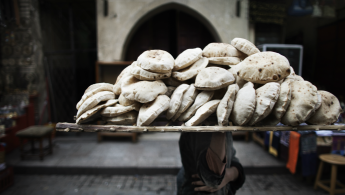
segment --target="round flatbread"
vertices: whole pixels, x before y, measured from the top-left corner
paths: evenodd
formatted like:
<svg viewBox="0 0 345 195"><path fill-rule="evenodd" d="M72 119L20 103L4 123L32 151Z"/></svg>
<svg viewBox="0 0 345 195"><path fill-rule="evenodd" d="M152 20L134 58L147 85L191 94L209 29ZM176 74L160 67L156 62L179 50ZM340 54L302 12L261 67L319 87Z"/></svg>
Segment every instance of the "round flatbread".
<svg viewBox="0 0 345 195"><path fill-rule="evenodd" d="M245 80L239 76L238 75L237 73L240 68L241 63L237 65L233 65L229 67L231 67L228 71L232 73L235 79L235 83L239 86L240 90L244 85L244 84L248 82L248 81Z"/></svg>
<svg viewBox="0 0 345 195"><path fill-rule="evenodd" d="M85 123L91 121L96 118L95 115L98 115L98 111L106 107L111 106L117 103L119 101L117 100L109 100L102 104L98 105L95 107L89 110L84 113L78 118L77 117L76 124L78 124Z"/></svg>
<svg viewBox="0 0 345 195"><path fill-rule="evenodd" d="M206 103L211 100L214 94L214 91L201 91L196 97L194 102L192 106L188 108L185 112L183 112L179 118L179 121L183 122L189 120L195 113L200 107Z"/></svg>
<svg viewBox="0 0 345 195"><path fill-rule="evenodd" d="M342 112L342 108L341 107L338 99L332 94L326 91L323 91L319 90L318 92L321 96L322 102L320 107L315 112L307 121L309 124L320 125L330 125L334 123L338 120L339 116Z"/></svg>
<svg viewBox="0 0 345 195"><path fill-rule="evenodd" d="M88 91L86 94L85 92L81 99L77 104L76 108L79 109L82 104L86 101L86 99L90 98L91 96L99 92L104 91L111 91L112 93L113 89L113 85L112 84L104 83L97 83L99 84L94 84L92 88L92 89L93 90L88 90L89 88L91 89L91 85L86 91Z"/></svg>
<svg viewBox="0 0 345 195"><path fill-rule="evenodd" d="M248 82L237 93L235 103L234 103L232 112L230 115L230 119L235 125L242 126L246 124L251 118L254 112L256 104L256 98L255 91L253 83L249 82Z"/></svg>
<svg viewBox="0 0 345 195"><path fill-rule="evenodd" d="M125 113L118 116L112 117L103 117L103 120L107 122L109 126L110 125L132 125L136 123L138 115L138 112L136 111L132 111Z"/></svg>
<svg viewBox="0 0 345 195"><path fill-rule="evenodd" d="M201 70L197 76L195 82L195 87L199 90L216 90L227 86L235 82L235 79L232 74L228 71L224 69L216 67L209 67Z"/></svg>
<svg viewBox="0 0 345 195"><path fill-rule="evenodd" d="M236 48L231 45L227 43L209 43L203 50L203 56L208 58L215 57L237 57L241 56L241 54Z"/></svg>
<svg viewBox="0 0 345 195"><path fill-rule="evenodd" d="M173 70L180 70L185 68L191 65L195 62L202 57L202 50L199 48L195 48L193 49L188 49L184 51L176 58L175 63Z"/></svg>
<svg viewBox="0 0 345 195"><path fill-rule="evenodd" d="M95 83L97 84L93 84L88 87L85 91L84 94L85 94L97 88L108 86L106 87L113 87L113 85L108 83Z"/></svg>
<svg viewBox="0 0 345 195"><path fill-rule="evenodd" d="M255 94L256 92L256 104L255 109L253 115L249 121L248 121L247 125L253 125L268 116L274 107L275 104L279 96L280 92L280 84L275 82L270 82L257 89L256 88Z"/></svg>
<svg viewBox="0 0 345 195"><path fill-rule="evenodd" d="M166 118L169 120L176 114L182 102L183 95L187 90L189 87L189 85L185 84L183 84L181 85L175 89L171 97L169 108L168 107Z"/></svg>
<svg viewBox="0 0 345 195"><path fill-rule="evenodd" d="M115 98L115 96L113 92L107 91L103 91L95 94L86 100L80 107L77 113L76 118L79 118L82 114L88 110L89 110L98 105L100 102L110 100Z"/></svg>
<svg viewBox="0 0 345 195"><path fill-rule="evenodd" d="M169 108L169 105L170 99L168 96L164 95L159 95L155 100L149 103L142 105L139 111L138 119L137 120L137 126L145 126L149 125L163 112Z"/></svg>
<svg viewBox="0 0 345 195"><path fill-rule="evenodd" d="M260 50L251 42L245 39L241 38L235 38L231 41L231 45L232 45L237 49L242 52L248 55L249 56L260 52Z"/></svg>
<svg viewBox="0 0 345 195"><path fill-rule="evenodd" d="M213 100L208 102L199 108L196 112L194 116L185 123L186 126L196 126L203 122L206 119L213 113L216 111L217 107L221 100Z"/></svg>
<svg viewBox="0 0 345 195"><path fill-rule="evenodd" d="M242 60L238 57L210 57L212 58L208 58L210 63L216 64L219 65L236 65L240 63L241 61Z"/></svg>
<svg viewBox="0 0 345 195"><path fill-rule="evenodd" d="M158 73L169 73L173 69L175 61L173 57L168 52L161 50L149 50L144 52L138 57L137 62L138 66L148 71Z"/></svg>
<svg viewBox="0 0 345 195"><path fill-rule="evenodd" d="M136 78L133 76L129 76L123 79L121 87L122 94L125 98L142 103L146 103L152 101L159 95L164 94L167 92L167 88L164 83L160 80L154 81L141 81Z"/></svg>
<svg viewBox="0 0 345 195"><path fill-rule="evenodd" d="M131 111L134 110L139 110L139 108L134 106L135 105L127 106L123 106L119 104L117 104L113 107L107 107L103 109L100 113L102 116L107 117L115 117Z"/></svg>
<svg viewBox="0 0 345 195"><path fill-rule="evenodd" d="M168 78L171 76L171 71L166 73L156 73L148 71L143 69L137 65L137 62L133 62L131 70L131 74L135 77L140 80L145 80L150 81L163 79Z"/></svg>
<svg viewBox="0 0 345 195"><path fill-rule="evenodd" d="M272 112L269 115L263 119L255 124L254 126L276 126L280 121L280 119L278 119L274 116Z"/></svg>
<svg viewBox="0 0 345 195"><path fill-rule="evenodd" d="M198 91L195 87L194 84L191 84L187 90L183 95L181 104L178 110L172 119L172 121L174 121L178 118L179 118L182 113L187 110L194 101L198 93Z"/></svg>
<svg viewBox="0 0 345 195"><path fill-rule="evenodd" d="M280 120L285 113L287 109L290 104L291 98L291 83L292 81L288 79L289 80L285 80L281 85L280 89L280 93L277 101L272 111L272 113L275 117L276 118Z"/></svg>
<svg viewBox="0 0 345 195"><path fill-rule="evenodd" d="M119 99L118 97L119 103L120 105L124 106L128 106L132 105L136 103L138 103L138 102L131 100L130 100L126 98L121 94L120 93Z"/></svg>
<svg viewBox="0 0 345 195"><path fill-rule="evenodd" d="M291 91L292 91L290 104L284 116L282 117L281 122L286 125L295 126L296 126L306 121L308 119L306 118L310 116L310 113L314 111L318 101L317 90L317 88L309 82L307 81L295 81L291 82Z"/></svg>
<svg viewBox="0 0 345 195"><path fill-rule="evenodd" d="M162 79L162 81L167 85L165 86L170 86L177 87L182 84L187 83L185 82L179 81L172 77L170 77L166 79Z"/></svg>
<svg viewBox="0 0 345 195"><path fill-rule="evenodd" d="M119 104L123 106L133 106L137 112L138 110L139 112L139 110L141 106L141 104L140 103L136 101L130 100L126 98L121 94L119 97Z"/></svg>
<svg viewBox="0 0 345 195"><path fill-rule="evenodd" d="M275 82L283 79L290 75L290 67L289 62L286 57L274 52L260 52L247 57L244 61L241 62L241 66L237 74L245 80L255 83L264 84L270 82Z"/></svg>
<svg viewBox="0 0 345 195"><path fill-rule="evenodd" d="M209 62L208 58L202 57L193 64L190 66L180 71L178 71L172 72L172 77L180 81L185 81L194 77L203 69L206 68Z"/></svg>
<svg viewBox="0 0 345 195"><path fill-rule="evenodd" d="M115 95L120 95L121 93L121 88L122 80L127 77L130 76L131 76L131 67L133 66L129 65L131 66L127 66L120 74L117 78L117 79L113 87L113 91Z"/></svg>
<svg viewBox="0 0 345 195"><path fill-rule="evenodd" d="M224 96L219 104L217 109L217 113L218 125L221 126L227 126L229 122L229 118L235 101L236 95L239 89L238 85L237 84L233 84L228 86L226 94Z"/></svg>

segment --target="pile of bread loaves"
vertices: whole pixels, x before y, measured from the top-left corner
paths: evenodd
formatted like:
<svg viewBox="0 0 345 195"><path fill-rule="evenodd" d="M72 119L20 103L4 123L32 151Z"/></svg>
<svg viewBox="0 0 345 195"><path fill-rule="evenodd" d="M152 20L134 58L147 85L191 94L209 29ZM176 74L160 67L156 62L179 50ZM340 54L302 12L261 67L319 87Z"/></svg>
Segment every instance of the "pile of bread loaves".
<svg viewBox="0 0 345 195"><path fill-rule="evenodd" d="M164 115L168 120L184 122L186 126L198 126L213 113L217 114L218 126L226 126L231 123L240 126L249 126L253 125L266 126L275 126L280 122L286 125L296 126L304 122L310 124L323 125L335 123L339 115L342 111L338 99L330 93L325 91L318 91L316 87L296 74L285 57L275 52L260 52L250 41L240 38L234 38L230 44L224 43L211 43L202 50L198 48L184 50L175 60L168 52L161 50L149 50L141 54L136 61L124 69L118 77L115 84L99 83L92 85L87 89L77 105L77 124L85 123L101 117L107 124L149 126L160 114Z"/></svg>

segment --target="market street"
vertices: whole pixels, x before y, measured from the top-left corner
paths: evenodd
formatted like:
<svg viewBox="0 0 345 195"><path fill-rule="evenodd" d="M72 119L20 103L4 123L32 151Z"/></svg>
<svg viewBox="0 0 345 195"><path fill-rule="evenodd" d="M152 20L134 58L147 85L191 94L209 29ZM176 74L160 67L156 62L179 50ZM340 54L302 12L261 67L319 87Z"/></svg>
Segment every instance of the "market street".
<svg viewBox="0 0 345 195"><path fill-rule="evenodd" d="M5 195L68 195L76 194L85 195L122 195L126 194L131 195L176 195L176 179L174 175L142 176L126 176L78 175L73 175L69 176L65 175L15 175L15 184L3 193ZM290 174L284 174L280 175L247 175L247 179L243 187L235 194L240 195L318 195L327 194L326 192L320 189L315 191L310 183L302 181Z"/></svg>

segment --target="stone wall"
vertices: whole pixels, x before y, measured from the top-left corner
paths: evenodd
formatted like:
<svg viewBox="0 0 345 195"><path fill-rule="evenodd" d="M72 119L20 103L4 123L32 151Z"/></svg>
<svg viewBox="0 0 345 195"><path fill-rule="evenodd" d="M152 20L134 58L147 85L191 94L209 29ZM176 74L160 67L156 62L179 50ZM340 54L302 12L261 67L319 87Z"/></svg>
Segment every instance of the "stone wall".
<svg viewBox="0 0 345 195"><path fill-rule="evenodd" d="M124 55L126 51L126 46L133 32L142 23L151 16L162 11L173 8L186 12L192 15L205 24L217 41L229 43L234 37L241 37L253 41L253 31L249 24L248 13L248 0L240 0L240 17L236 16L236 4L237 0L155 0L133 0L129 1L121 0L108 0L108 15L104 16L104 0L97 0L97 8L98 60L101 61L119 61L124 60Z"/></svg>
<svg viewBox="0 0 345 195"><path fill-rule="evenodd" d="M38 7L38 0L19 0L18 2L19 20L13 20L7 21L6 25L1 29L2 37L1 41L2 49L0 73L6 76L1 78L4 86L2 88L4 94L21 93L37 94L35 109L35 116L36 124L39 120L40 112L42 112L46 97L46 86L43 62L43 58L42 41ZM47 117L42 122L47 122ZM47 109L45 112L45 116L47 116Z"/></svg>

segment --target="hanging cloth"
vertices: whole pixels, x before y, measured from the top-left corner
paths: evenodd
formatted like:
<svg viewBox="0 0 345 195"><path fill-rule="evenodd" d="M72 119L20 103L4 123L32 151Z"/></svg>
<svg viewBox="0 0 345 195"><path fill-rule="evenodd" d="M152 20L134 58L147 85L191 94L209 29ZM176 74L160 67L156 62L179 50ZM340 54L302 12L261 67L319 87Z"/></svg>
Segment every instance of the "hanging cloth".
<svg viewBox="0 0 345 195"><path fill-rule="evenodd" d="M317 168L317 159L318 157L316 152L317 148L317 136L315 132L313 131L308 132L304 131L305 132L298 132L301 134L300 141L300 149L301 169L302 175L306 177L307 176L313 176L316 174Z"/></svg>
<svg viewBox="0 0 345 195"><path fill-rule="evenodd" d="M279 151L280 155L279 155L282 160L284 160L284 162L287 162L288 161L289 151L289 143L290 135L290 131L282 131L281 133L280 142L280 146Z"/></svg>
<svg viewBox="0 0 345 195"><path fill-rule="evenodd" d="M286 165L286 166L293 175L296 171L296 165L297 165L299 149L300 135L298 132L291 131L290 133L289 148L289 156L288 161Z"/></svg>
<svg viewBox="0 0 345 195"><path fill-rule="evenodd" d="M276 157L278 157L279 156L280 140L281 133L278 131L275 132L271 131L270 134L270 142L269 153L270 153Z"/></svg>

